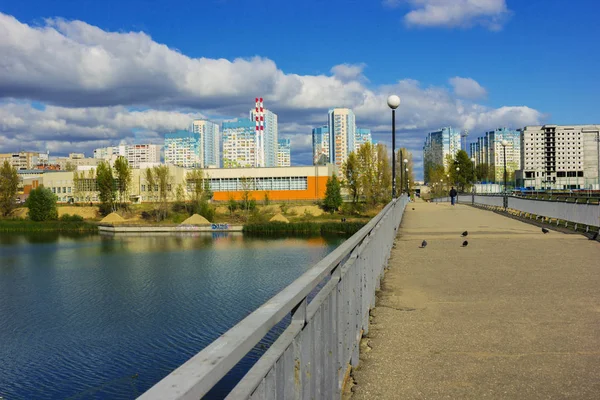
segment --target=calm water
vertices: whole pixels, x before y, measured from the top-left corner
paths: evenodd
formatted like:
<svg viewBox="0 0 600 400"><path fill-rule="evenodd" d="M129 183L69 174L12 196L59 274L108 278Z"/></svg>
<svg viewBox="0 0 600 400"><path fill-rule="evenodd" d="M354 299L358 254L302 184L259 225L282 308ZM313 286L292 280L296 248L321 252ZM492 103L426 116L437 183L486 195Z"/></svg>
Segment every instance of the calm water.
<svg viewBox="0 0 600 400"><path fill-rule="evenodd" d="M341 243L345 239L259 239L244 237L240 234L205 234L166 236L77 236L0 234L0 396L7 400L22 399L132 399L145 391L279 291ZM275 332L260 345L208 397L220 398L275 338Z"/></svg>

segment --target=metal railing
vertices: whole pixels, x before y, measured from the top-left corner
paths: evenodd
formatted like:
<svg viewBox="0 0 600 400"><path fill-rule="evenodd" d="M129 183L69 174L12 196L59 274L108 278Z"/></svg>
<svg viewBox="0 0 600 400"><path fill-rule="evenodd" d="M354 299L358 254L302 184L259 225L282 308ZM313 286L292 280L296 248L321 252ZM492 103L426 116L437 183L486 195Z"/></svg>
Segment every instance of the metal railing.
<svg viewBox="0 0 600 400"><path fill-rule="evenodd" d="M558 221L566 221L576 225L600 227L600 205L596 204L569 202L567 197L561 200L530 199L515 196L468 194L458 194L458 203L492 207L504 207L504 200L506 197L506 208L524 214L534 215L537 217L542 217L554 219ZM450 202L450 197L443 197L432 200L435 202Z"/></svg>
<svg viewBox="0 0 600 400"><path fill-rule="evenodd" d="M360 338L369 329L369 311L375 304L375 292L379 287L408 198L404 195L388 204L382 211L358 232L296 280L204 349L143 394L140 399L180 400L199 399L224 377L278 322L291 313L291 323L230 393L226 399L339 398L345 377L350 366L358 366ZM308 297L317 287L321 287L309 303Z"/></svg>

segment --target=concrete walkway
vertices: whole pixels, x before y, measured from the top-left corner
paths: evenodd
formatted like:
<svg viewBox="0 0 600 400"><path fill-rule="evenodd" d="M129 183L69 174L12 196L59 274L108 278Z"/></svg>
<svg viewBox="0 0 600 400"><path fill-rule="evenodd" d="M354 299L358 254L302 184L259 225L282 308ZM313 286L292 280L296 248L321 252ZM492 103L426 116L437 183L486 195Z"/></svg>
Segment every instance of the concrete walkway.
<svg viewBox="0 0 600 400"><path fill-rule="evenodd" d="M453 207L446 204L412 203L408 205L372 319L368 338L362 347L361 364L353 374L356 383L352 399L600 399L600 244L586 239L580 235L568 235L552 231L544 236L539 228L487 211L460 205ZM468 229L468 247L462 249L460 233ZM423 238L429 242L425 249L418 248Z"/></svg>

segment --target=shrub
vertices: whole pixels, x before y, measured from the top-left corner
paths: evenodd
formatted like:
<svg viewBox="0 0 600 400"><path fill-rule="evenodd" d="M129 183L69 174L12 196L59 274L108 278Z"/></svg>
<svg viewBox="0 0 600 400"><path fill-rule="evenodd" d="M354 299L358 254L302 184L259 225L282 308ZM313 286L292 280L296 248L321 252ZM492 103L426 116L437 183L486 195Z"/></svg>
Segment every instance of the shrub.
<svg viewBox="0 0 600 400"><path fill-rule="evenodd" d="M79 215L77 215L63 214L59 219L64 222L80 222L84 221L84 218Z"/></svg>
<svg viewBox="0 0 600 400"><path fill-rule="evenodd" d="M202 200L199 204L196 205L195 210L196 213L202 216L211 222L214 221L215 212L215 208L210 205L206 200Z"/></svg>
<svg viewBox="0 0 600 400"><path fill-rule="evenodd" d="M49 189L40 186L39 188L32 190L27 200L26 205L29 209L29 218L34 221L40 221L55 220L58 218L58 214L56 202L57 198Z"/></svg>
<svg viewBox="0 0 600 400"><path fill-rule="evenodd" d="M238 204L233 197L230 197L227 204L227 207L231 215L232 214L238 209Z"/></svg>

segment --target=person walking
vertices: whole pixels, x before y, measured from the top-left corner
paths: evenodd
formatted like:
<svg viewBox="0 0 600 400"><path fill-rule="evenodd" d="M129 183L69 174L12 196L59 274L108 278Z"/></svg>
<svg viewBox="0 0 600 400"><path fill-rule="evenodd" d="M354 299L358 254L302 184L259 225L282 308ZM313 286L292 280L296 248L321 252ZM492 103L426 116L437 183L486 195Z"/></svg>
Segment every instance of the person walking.
<svg viewBox="0 0 600 400"><path fill-rule="evenodd" d="M454 187L452 187L449 193L449 194L451 198L451 205L455 206L455 199L457 195L457 192Z"/></svg>

